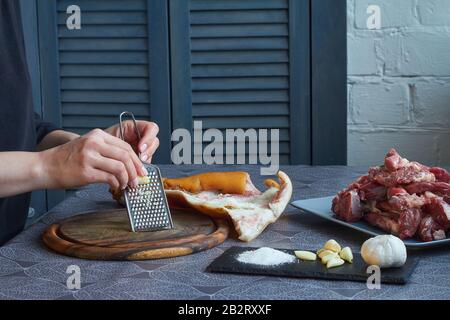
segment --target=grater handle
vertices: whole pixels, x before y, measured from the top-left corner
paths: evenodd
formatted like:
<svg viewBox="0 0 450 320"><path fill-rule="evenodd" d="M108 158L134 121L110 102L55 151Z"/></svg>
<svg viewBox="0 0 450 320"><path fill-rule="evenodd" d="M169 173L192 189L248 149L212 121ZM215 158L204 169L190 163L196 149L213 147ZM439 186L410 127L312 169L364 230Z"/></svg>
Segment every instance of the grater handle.
<svg viewBox="0 0 450 320"><path fill-rule="evenodd" d="M133 113L128 111L125 111L121 113L119 117L119 123L120 133L121 139L125 141L124 138L123 122L124 122L123 118L126 116L128 116L132 119L137 137L139 142L141 140L141 136L135 117Z"/></svg>

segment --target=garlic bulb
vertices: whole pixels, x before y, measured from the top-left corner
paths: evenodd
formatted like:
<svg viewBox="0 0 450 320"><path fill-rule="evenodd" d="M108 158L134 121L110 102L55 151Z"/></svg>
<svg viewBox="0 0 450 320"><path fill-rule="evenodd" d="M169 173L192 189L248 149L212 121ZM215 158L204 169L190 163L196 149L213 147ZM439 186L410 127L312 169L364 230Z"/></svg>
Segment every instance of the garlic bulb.
<svg viewBox="0 0 450 320"><path fill-rule="evenodd" d="M392 235L381 235L376 237L369 239L363 243L361 250L361 254L365 262L370 265L376 265L381 268L400 267L404 265L406 261L407 257L407 253L406 248L402 240Z"/></svg>

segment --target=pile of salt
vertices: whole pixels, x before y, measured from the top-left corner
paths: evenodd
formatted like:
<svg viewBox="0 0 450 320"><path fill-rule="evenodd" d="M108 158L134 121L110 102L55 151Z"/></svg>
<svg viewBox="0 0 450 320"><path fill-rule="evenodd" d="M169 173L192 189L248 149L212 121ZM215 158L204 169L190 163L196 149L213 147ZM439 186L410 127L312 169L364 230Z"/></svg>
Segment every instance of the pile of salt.
<svg viewBox="0 0 450 320"><path fill-rule="evenodd" d="M247 251L240 254L237 258L238 261L242 263L269 266L273 266L288 263L292 263L297 259L292 255L288 254L281 251L266 247L264 247L256 250Z"/></svg>

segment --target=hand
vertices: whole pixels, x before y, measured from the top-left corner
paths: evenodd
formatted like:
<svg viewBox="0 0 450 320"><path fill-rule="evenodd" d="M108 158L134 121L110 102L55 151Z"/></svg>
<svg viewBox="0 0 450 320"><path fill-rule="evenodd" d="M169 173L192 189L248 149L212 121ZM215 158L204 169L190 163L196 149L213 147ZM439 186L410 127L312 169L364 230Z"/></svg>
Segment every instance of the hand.
<svg viewBox="0 0 450 320"><path fill-rule="evenodd" d="M95 129L87 134L58 147L41 152L42 175L47 179L45 185L49 188L72 188L81 186L92 183L107 183L113 188L125 189L127 185L134 187L138 184L137 176L143 176L147 175L146 170L130 145L118 138L114 137L99 129Z"/></svg>
<svg viewBox="0 0 450 320"><path fill-rule="evenodd" d="M47 134L37 146L37 151L43 151L64 144L73 140L81 136L79 135L74 133L61 130L56 130Z"/></svg>
<svg viewBox="0 0 450 320"><path fill-rule="evenodd" d="M142 121L137 121L137 126L140 132L141 136L141 140L139 142L135 130L133 122L128 120L128 121L123 122L124 136L125 141L128 142L139 156L142 161L147 163L151 163L152 157L155 152L159 146L159 140L157 137L159 130L158 125L152 122ZM104 130L115 137L120 138L120 128L118 124Z"/></svg>

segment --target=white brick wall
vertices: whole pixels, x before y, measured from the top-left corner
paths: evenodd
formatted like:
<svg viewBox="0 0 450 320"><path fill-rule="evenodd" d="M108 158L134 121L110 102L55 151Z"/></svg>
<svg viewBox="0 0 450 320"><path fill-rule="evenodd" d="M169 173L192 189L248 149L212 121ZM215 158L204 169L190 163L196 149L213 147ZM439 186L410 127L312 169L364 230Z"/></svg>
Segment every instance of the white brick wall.
<svg viewBox="0 0 450 320"><path fill-rule="evenodd" d="M372 165L380 163L384 155L390 147L395 147L407 157L432 165L450 165L450 0L347 0L348 10L348 155L349 165ZM368 30L366 24L368 16L367 11L368 5L379 5L381 9L382 30Z"/></svg>

